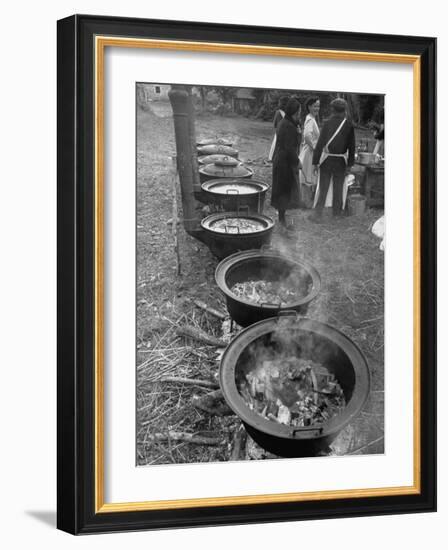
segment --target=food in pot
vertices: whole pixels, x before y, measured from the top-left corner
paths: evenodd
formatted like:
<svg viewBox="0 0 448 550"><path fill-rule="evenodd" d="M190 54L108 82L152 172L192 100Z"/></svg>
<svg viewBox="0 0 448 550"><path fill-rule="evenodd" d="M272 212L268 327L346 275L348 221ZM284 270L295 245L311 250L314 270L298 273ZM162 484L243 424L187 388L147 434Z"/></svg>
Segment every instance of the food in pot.
<svg viewBox="0 0 448 550"><path fill-rule="evenodd" d="M291 356L259 361L255 369L249 371L239 383L238 388L241 395L251 410L274 422L293 427L304 427L322 424L338 414L345 408L346 404L343 390L335 378L324 365L313 361Z"/></svg>
<svg viewBox="0 0 448 550"><path fill-rule="evenodd" d="M252 279L234 284L230 290L238 298L258 304L293 304L309 294L311 285L305 278L291 276L286 279L273 281Z"/></svg>
<svg viewBox="0 0 448 550"><path fill-rule="evenodd" d="M221 218L209 226L215 232L234 234L243 234L256 232L264 230L266 228L264 224L258 220L250 218L238 217Z"/></svg>
<svg viewBox="0 0 448 550"><path fill-rule="evenodd" d="M229 183L230 184L222 184L214 186L209 187L208 191L214 193L219 194L238 195L252 194L256 193L260 191L256 186L244 184L244 183L233 184Z"/></svg>

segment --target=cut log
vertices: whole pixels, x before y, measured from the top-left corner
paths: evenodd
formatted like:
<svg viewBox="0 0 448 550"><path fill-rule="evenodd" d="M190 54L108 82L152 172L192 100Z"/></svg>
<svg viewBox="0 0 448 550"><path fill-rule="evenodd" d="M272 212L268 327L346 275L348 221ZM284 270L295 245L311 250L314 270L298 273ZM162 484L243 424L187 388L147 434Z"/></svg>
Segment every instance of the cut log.
<svg viewBox="0 0 448 550"><path fill-rule="evenodd" d="M227 314L212 307L207 305L206 303L198 299L194 300L194 304L201 309L214 316L221 320L223 320L227 318Z"/></svg>
<svg viewBox="0 0 448 550"><path fill-rule="evenodd" d="M221 390L217 390L202 396L194 395L192 398L192 402L193 406L204 411L212 415L222 416L234 414L233 412L224 400Z"/></svg>
<svg viewBox="0 0 448 550"><path fill-rule="evenodd" d="M226 347L227 343L215 337L210 335L204 331L197 328L184 325L185 326L178 327L176 331L180 336L184 336L201 342L208 345L218 347Z"/></svg>
<svg viewBox="0 0 448 550"><path fill-rule="evenodd" d="M247 433L242 423L239 428L236 432L232 444L232 448L231 453L230 460L234 461L239 460L245 460L246 454L246 449Z"/></svg>
<svg viewBox="0 0 448 550"><path fill-rule="evenodd" d="M249 435L247 438L245 452L245 460L259 460L274 459L278 458L277 455L273 454L259 446Z"/></svg>
<svg viewBox="0 0 448 550"><path fill-rule="evenodd" d="M206 387L211 389L215 389L219 388L219 383L207 380L195 379L184 378L180 377L167 376L162 378L157 382L167 382L181 384L201 386Z"/></svg>
<svg viewBox="0 0 448 550"><path fill-rule="evenodd" d="M221 326L222 340L228 342L226 343L230 343L231 340L234 336L234 331L235 325L230 317L225 317L227 318L222 321Z"/></svg>

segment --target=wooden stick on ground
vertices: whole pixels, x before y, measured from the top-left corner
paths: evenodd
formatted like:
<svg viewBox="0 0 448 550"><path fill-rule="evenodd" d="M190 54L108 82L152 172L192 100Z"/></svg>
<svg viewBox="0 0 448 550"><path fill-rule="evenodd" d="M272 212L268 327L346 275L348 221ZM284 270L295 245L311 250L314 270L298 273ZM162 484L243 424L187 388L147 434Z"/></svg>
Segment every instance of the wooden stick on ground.
<svg viewBox="0 0 448 550"><path fill-rule="evenodd" d="M221 320L223 320L227 318L227 314L212 307L207 305L206 303L201 300L197 299L193 301L195 305L200 308Z"/></svg>
<svg viewBox="0 0 448 550"><path fill-rule="evenodd" d="M196 379L192 379L179 377L170 376L166 376L158 380L160 382L168 382L181 384L192 385L202 386L208 388L215 389L219 388L219 384L215 382L207 380Z"/></svg>
<svg viewBox="0 0 448 550"><path fill-rule="evenodd" d="M192 400L193 406L206 412L209 414L214 415L222 416L234 414L233 412L224 400L221 390L217 390L202 396L193 395Z"/></svg>
<svg viewBox="0 0 448 550"><path fill-rule="evenodd" d="M206 344L217 347L226 347L227 343L215 337L210 335L204 331L200 329L184 325L176 329L177 334L188 337Z"/></svg>
<svg viewBox="0 0 448 550"><path fill-rule="evenodd" d="M230 460L234 461L237 460L244 460L246 455L246 449L247 433L242 423L239 428L236 432L232 444L232 448L231 453Z"/></svg>
<svg viewBox="0 0 448 550"><path fill-rule="evenodd" d="M362 446L355 449L348 453L346 454L351 455L353 455L360 452L373 445L380 442L380 441L384 439L384 435Z"/></svg>
<svg viewBox="0 0 448 550"><path fill-rule="evenodd" d="M160 433L148 434L147 439L154 441L180 441L194 444L207 445L215 446L224 444L225 442L222 438L214 437L203 436L190 433L173 431L169 431L165 433Z"/></svg>

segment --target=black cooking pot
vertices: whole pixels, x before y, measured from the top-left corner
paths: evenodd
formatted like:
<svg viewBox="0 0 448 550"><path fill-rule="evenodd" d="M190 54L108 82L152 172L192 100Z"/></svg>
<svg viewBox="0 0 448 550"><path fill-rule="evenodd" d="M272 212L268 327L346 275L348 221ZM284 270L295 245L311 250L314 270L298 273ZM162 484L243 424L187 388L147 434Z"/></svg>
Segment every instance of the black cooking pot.
<svg viewBox="0 0 448 550"><path fill-rule="evenodd" d="M227 211L237 211L241 208L247 207L251 213L262 213L263 211L266 193L269 188L268 184L260 180L249 178L238 178L222 178L209 180L201 185L203 199L209 204L212 204L221 209Z"/></svg>
<svg viewBox="0 0 448 550"><path fill-rule="evenodd" d="M232 157L225 156L221 159L217 160L213 163L202 165L199 169L199 174L201 183L211 180L218 179L244 179L251 178L254 173L252 169L245 166L236 159Z"/></svg>
<svg viewBox="0 0 448 550"><path fill-rule="evenodd" d="M288 317L279 317L258 322L239 333L226 349L222 357L220 367L220 385L226 401L230 407L243 422L248 433L261 447L274 454L285 457L315 456L319 451L327 449L329 445L345 427L355 419L362 409L369 395L370 375L366 359L358 347L344 334L332 326L308 319L298 317L294 313ZM297 357L321 363L333 374L343 390L346 406L341 412L324 423L303 427L291 427L271 420L250 409L237 388L251 370L256 368L260 350L265 348L274 353L278 351L278 334L282 334L293 344Z"/></svg>
<svg viewBox="0 0 448 550"><path fill-rule="evenodd" d="M222 161L229 158L227 155L219 154L214 154L212 155L207 155L198 157L198 164L201 165L205 165L217 162ZM234 157L230 157L233 159L238 163L242 162L237 160L239 159L234 159Z"/></svg>
<svg viewBox="0 0 448 550"><path fill-rule="evenodd" d="M309 304L319 293L321 286L321 282L319 274L315 268L306 262L288 257L272 249L265 250L250 250L234 254L221 261L215 270L215 279L219 288L226 295L227 309L232 319L241 326L245 327L263 319L277 316L279 312L286 310L293 310L303 314L307 311ZM236 296L231 290L234 284L250 280L261 280L276 281L288 279L289 277L308 290L302 298L290 303L268 303L258 304Z"/></svg>
<svg viewBox="0 0 448 550"><path fill-rule="evenodd" d="M204 139L197 142L197 146L199 147L213 145L220 145L225 146L232 147L233 143L228 140L224 138L207 138L209 139Z"/></svg>
<svg viewBox="0 0 448 550"><path fill-rule="evenodd" d="M224 145L213 144L209 145L197 147L197 152L199 156L205 155L209 155L220 154L238 158L239 151L231 147Z"/></svg>
<svg viewBox="0 0 448 550"><path fill-rule="evenodd" d="M220 259L222 259L238 251L259 248L270 243L274 226L274 221L270 217L260 214L241 214L241 212L225 212L209 215L201 221L201 225L208 237L206 240L212 253ZM256 223L259 227L251 232L241 231L237 224L246 220Z"/></svg>

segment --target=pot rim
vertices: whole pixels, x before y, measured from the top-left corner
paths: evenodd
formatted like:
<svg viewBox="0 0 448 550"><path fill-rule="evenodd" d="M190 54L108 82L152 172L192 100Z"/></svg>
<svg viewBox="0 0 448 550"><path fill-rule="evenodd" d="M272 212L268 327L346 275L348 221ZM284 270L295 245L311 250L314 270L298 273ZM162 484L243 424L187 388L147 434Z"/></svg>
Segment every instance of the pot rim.
<svg viewBox="0 0 448 550"><path fill-rule="evenodd" d="M197 146L197 152L199 155L220 154L235 156L239 154L239 151L231 146L228 146L220 144L210 144L202 146ZM220 148L224 152L220 153L218 152L212 153L206 153L205 154L204 149L210 147L215 147Z"/></svg>
<svg viewBox="0 0 448 550"><path fill-rule="evenodd" d="M215 236L220 236L234 238L253 236L261 236L266 232L272 230L275 224L274 220L270 217L263 214L253 213L246 213L242 214L239 212L222 212L209 215L201 220L201 227ZM210 227L210 224L224 218L233 218L254 219L260 222L264 222L265 226L263 229L256 231L240 233L229 233L217 231Z"/></svg>
<svg viewBox="0 0 448 550"><path fill-rule="evenodd" d="M228 155L220 154L215 153L215 154L206 155L202 155L197 158L198 163L202 166L204 166L208 164L216 162L217 161L204 161L209 157L228 157ZM243 162L238 159L234 157L230 157L233 158L236 162L237 160L237 164L243 164Z"/></svg>
<svg viewBox="0 0 448 550"><path fill-rule="evenodd" d="M298 428L275 423L250 410L237 388L235 377L236 364L242 352L254 341L262 336L273 332L277 324L285 321L285 315L260 321L242 330L226 348L221 359L219 371L219 382L224 397L228 405L239 417L243 421L253 428L268 435L292 441L296 441L333 436L338 433L358 416L367 401L370 391L370 372L367 360L357 344L336 328L328 324L295 315L294 317L286 318L286 322L290 323L290 330L299 330L322 335L341 348L348 357L354 370L355 378L355 384L352 397L342 412L324 423L303 428ZM356 386L359 390L355 396Z"/></svg>
<svg viewBox="0 0 448 550"><path fill-rule="evenodd" d="M229 178L222 177L209 180L201 184L202 190L215 196L230 198L245 197L265 193L269 188L269 184L260 180L251 178L250 180L243 178L237 178L233 177ZM231 194L227 195L222 193L218 193L208 188L217 185L228 185L231 183L237 185L239 184L252 186L257 189L254 192L246 193Z"/></svg>
<svg viewBox="0 0 448 550"><path fill-rule="evenodd" d="M202 141L196 142L196 146L199 147L203 147L211 145L220 145L224 146L233 147L233 143L223 138L210 138ZM213 141L210 140L215 140Z"/></svg>
<svg viewBox="0 0 448 550"><path fill-rule="evenodd" d="M302 260L297 260L289 256L284 255L274 249L254 249L234 253L221 261L216 268L215 273L215 281L222 292L228 297L246 306L257 307L263 310L272 311L293 309L310 302L319 294L321 287L321 279L317 270L310 264ZM258 256L280 259L305 269L312 278L313 284L311 292L299 300L285 304L258 304L241 298L232 293L226 282L226 274L230 267L240 262L257 257Z"/></svg>
<svg viewBox="0 0 448 550"><path fill-rule="evenodd" d="M241 168L247 171L247 174L240 176L221 174L219 177L214 179L242 179L247 178L253 176L254 172L251 168L243 165L243 163L237 163L236 165L226 166L221 165L216 163L208 163L210 164L202 165L199 169L199 173L205 176L216 176L216 174L211 174L207 171L211 167L217 167L223 170L226 168L232 169L235 168Z"/></svg>

